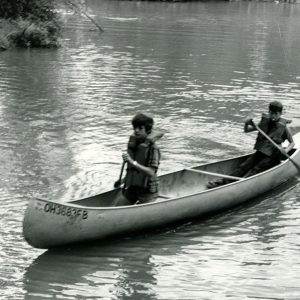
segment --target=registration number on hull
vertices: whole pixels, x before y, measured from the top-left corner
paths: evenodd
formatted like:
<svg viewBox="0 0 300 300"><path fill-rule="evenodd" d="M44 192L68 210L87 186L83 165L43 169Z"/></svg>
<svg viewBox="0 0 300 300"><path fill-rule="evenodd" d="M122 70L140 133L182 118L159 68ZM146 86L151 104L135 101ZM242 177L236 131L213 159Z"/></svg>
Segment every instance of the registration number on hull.
<svg viewBox="0 0 300 300"><path fill-rule="evenodd" d="M84 220L84 219L88 219L88 212L87 210L77 209L79 208L68 207L60 204L54 203L46 203L43 208L44 212L48 213L52 213L58 215L63 216L80 218Z"/></svg>

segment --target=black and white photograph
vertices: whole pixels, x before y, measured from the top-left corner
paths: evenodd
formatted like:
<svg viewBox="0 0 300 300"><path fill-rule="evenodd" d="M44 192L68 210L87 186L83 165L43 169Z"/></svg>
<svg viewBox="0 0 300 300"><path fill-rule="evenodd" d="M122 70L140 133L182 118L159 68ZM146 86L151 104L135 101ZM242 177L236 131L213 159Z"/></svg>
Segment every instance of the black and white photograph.
<svg viewBox="0 0 300 300"><path fill-rule="evenodd" d="M4 0L0 0L0 298L6 300L265 300L300 300L300 0Z"/></svg>

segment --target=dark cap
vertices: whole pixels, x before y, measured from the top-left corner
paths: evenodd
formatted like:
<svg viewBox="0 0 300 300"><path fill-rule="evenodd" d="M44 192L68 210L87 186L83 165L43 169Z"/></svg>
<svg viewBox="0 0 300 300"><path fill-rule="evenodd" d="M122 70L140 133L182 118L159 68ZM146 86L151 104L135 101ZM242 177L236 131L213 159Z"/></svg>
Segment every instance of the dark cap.
<svg viewBox="0 0 300 300"><path fill-rule="evenodd" d="M277 101L274 101L270 103L269 106L269 110L272 112L277 113L275 112L279 112L281 113L283 109L283 106L281 102Z"/></svg>

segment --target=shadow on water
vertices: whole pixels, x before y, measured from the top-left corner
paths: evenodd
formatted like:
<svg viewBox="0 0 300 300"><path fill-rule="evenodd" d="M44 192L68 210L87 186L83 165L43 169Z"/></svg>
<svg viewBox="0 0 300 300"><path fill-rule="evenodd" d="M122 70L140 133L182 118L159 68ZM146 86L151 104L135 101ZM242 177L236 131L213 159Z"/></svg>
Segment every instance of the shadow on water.
<svg viewBox="0 0 300 300"><path fill-rule="evenodd" d="M245 233L245 227L253 227L250 238L272 247L272 243L278 241L282 236L273 233L277 222L286 209L282 200L282 196L294 188L298 182L297 178L280 186L275 190L246 204L204 219L197 219L187 223L146 234L140 234L133 237L125 238L86 245L49 250L37 257L27 269L24 278L26 299L32 299L46 295L53 295L60 294L67 297L80 297L99 298L100 293L103 299L150 299L157 299L156 292L152 287L157 286L157 276L159 272L159 267L155 261L157 257L163 258L176 257L180 254L185 254L191 248L201 250L202 256L207 248L216 247L212 241L222 241L226 236L232 238L234 244L241 244L245 242L242 237Z"/></svg>

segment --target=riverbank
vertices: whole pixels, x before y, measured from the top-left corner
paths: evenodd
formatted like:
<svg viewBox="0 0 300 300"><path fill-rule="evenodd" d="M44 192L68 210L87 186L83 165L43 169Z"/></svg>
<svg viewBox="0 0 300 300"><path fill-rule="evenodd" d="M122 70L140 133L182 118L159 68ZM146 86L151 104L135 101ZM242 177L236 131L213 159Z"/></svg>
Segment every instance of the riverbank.
<svg viewBox="0 0 300 300"><path fill-rule="evenodd" d="M55 48L60 46L60 26L57 20L51 21L36 21L34 22L31 20L19 18L18 20L14 20L0 19L0 50L6 50L10 48L20 47L25 48L32 48L36 47L45 48Z"/></svg>
<svg viewBox="0 0 300 300"><path fill-rule="evenodd" d="M19 48L56 48L61 46L60 38L61 26L59 22L59 17L57 13L54 13L49 16L47 15L48 11L40 13L39 16L43 16L38 22L36 16L33 22L29 14L29 18L8 19L0 18L0 51L18 47ZM98 28L101 33L103 30L98 23L78 6L70 2L68 6L79 14L82 14L86 17ZM264 2L286 3L295 4L300 2L300 0L267 0ZM228 0L234 2L241 2L244 0ZM169 0L169 2L179 2L176 0Z"/></svg>
<svg viewBox="0 0 300 300"><path fill-rule="evenodd" d="M15 30L16 29L11 22L8 21L3 19L0 19L0 50L5 50L9 48L10 47L10 43L8 38L9 34Z"/></svg>

